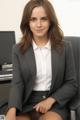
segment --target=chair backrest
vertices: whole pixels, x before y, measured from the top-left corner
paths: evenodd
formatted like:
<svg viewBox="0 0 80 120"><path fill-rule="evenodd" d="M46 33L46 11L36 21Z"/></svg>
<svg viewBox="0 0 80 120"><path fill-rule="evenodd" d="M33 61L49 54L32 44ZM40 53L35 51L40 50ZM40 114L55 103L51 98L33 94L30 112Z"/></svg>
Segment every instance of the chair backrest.
<svg viewBox="0 0 80 120"><path fill-rule="evenodd" d="M65 36L65 40L70 41L72 45L73 52L75 65L76 73L77 83L78 87L78 91L76 95L74 97L71 102L71 107L72 109L76 109L79 104L80 104L79 100L80 92L80 37L72 36Z"/></svg>
<svg viewBox="0 0 80 120"><path fill-rule="evenodd" d="M79 100L80 98L80 40L79 42Z"/></svg>

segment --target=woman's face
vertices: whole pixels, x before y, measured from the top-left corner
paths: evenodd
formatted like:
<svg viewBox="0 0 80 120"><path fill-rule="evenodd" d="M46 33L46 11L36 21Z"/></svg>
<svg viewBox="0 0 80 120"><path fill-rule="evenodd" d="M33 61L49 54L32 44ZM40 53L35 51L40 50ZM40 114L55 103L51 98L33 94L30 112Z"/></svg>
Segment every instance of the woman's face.
<svg viewBox="0 0 80 120"><path fill-rule="evenodd" d="M34 39L35 38L42 38L47 37L47 34L50 24L49 20L47 16L43 7L41 6L39 7L35 7L32 12L29 24L30 28L31 32L32 31Z"/></svg>

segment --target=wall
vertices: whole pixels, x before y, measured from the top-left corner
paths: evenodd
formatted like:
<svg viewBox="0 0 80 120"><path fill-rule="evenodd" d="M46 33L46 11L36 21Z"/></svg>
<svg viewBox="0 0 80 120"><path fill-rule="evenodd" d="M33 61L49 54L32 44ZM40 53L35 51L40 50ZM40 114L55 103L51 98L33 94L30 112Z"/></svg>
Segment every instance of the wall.
<svg viewBox="0 0 80 120"><path fill-rule="evenodd" d="M53 5L54 5L59 21L61 26L63 30L65 35L71 35L80 36L80 29L79 31L80 25L80 16L79 12L80 10L80 0L50 0ZM20 22L22 14L22 12L26 2L28 2L28 0L0 0L0 31L10 30L14 30L16 34L16 41L18 42L20 40L21 34L19 26L20 26Z"/></svg>
<svg viewBox="0 0 80 120"><path fill-rule="evenodd" d="M29 1L27 0L0 0L0 31L3 30L3 31L8 30L14 30L16 34L16 41L18 42L20 40L21 34L19 26L20 26L20 22L22 14L23 9L25 5L26 1Z"/></svg>
<svg viewBox="0 0 80 120"><path fill-rule="evenodd" d="M80 0L51 0L54 1L55 8L58 16L58 18L60 22L60 23L65 35L71 35L80 36L80 12L79 14L80 8Z"/></svg>

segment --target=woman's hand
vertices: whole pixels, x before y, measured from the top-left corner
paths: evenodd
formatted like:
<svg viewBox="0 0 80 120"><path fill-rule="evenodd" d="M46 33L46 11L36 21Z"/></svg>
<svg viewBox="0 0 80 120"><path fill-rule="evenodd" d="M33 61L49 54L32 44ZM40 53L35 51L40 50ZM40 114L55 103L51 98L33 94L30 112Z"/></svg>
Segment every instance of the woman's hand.
<svg viewBox="0 0 80 120"><path fill-rule="evenodd" d="M10 108L6 115L6 120L16 120L16 108Z"/></svg>
<svg viewBox="0 0 80 120"><path fill-rule="evenodd" d="M46 113L52 106L56 101L54 98L50 97L48 97L48 98L40 102L33 107L37 112Z"/></svg>

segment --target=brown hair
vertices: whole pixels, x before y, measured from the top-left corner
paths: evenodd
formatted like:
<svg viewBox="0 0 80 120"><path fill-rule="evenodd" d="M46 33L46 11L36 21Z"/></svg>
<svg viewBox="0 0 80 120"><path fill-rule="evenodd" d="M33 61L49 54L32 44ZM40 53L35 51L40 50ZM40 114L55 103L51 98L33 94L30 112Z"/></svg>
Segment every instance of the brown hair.
<svg viewBox="0 0 80 120"><path fill-rule="evenodd" d="M54 46L54 48L58 48L62 49L63 47L63 38L64 36L62 31L60 27L56 16L55 11L53 7L49 1L47 0L30 0L26 5L24 9L22 18L20 28L21 28L22 36L21 40L19 44L20 50L23 52L21 53L25 53L25 52L30 45L31 45L33 36L32 37L32 33L29 26L29 23L32 12L35 7L42 6L44 8L48 18L50 22L50 26L48 32L48 36L51 41L52 46Z"/></svg>

